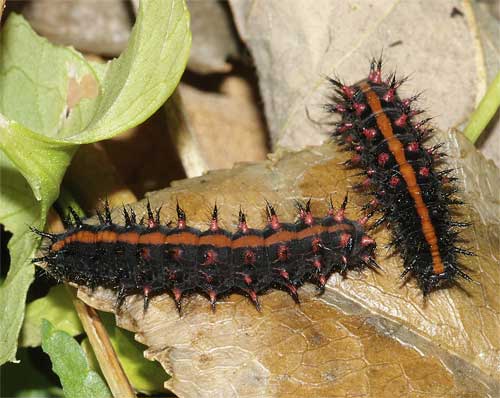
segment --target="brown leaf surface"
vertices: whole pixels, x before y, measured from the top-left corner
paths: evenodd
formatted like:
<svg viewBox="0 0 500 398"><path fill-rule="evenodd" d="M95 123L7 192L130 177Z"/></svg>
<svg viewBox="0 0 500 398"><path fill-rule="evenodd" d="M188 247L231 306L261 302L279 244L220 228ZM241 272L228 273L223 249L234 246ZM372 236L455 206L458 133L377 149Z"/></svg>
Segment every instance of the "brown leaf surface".
<svg viewBox="0 0 500 398"><path fill-rule="evenodd" d="M235 162L264 160L267 153L266 132L265 127L255 103L255 99L248 81L238 76L228 76L223 81L220 92L205 92L185 84L181 84L179 89L185 113L196 139L197 148L205 162L207 169L212 170L232 167Z"/></svg>
<svg viewBox="0 0 500 398"><path fill-rule="evenodd" d="M312 2L299 2L234 0L230 2L240 36L250 50L256 65L268 123L274 147L300 148L306 145L318 145L323 139L314 125L305 115L308 110L313 120L325 120L323 105L332 91L326 82L325 76L338 76L350 84L367 77L369 57L378 56L383 49L387 73L396 70L400 76L411 76L410 81L401 89L408 94L424 91L420 106L430 111L438 127L445 130L466 121L475 105L475 101L483 95L486 87L487 66L498 71L498 58L493 65L486 65L475 21L476 16L469 3L456 0L429 1L397 1L387 0L358 2L319 0ZM450 16L454 7L461 11L462 15Z"/></svg>
<svg viewBox="0 0 500 398"><path fill-rule="evenodd" d="M232 167L235 162L264 160L268 151L266 127L259 112L251 83L244 77L236 75L229 75L219 79L218 92L203 91L182 82L163 108L144 123L122 135L101 143L121 174L123 180L141 198L145 192L166 186L170 181L188 176L199 176L206 170Z"/></svg>
<svg viewBox="0 0 500 398"><path fill-rule="evenodd" d="M113 138L99 143L105 150L111 161L115 166L126 186L132 190L137 197L143 197L146 192L166 187L170 181L186 177L174 145L167 132L167 122L164 108L160 108L157 112L143 123Z"/></svg>
<svg viewBox="0 0 500 398"><path fill-rule="evenodd" d="M101 143L94 143L80 146L72 161L72 162L66 173L64 180L65 187L71 191L73 195L78 198L78 202L86 214L95 214L95 210L100 204L103 199L107 198L112 206L118 206L124 203L129 203L137 200L137 197L132 193L124 182L105 151Z"/></svg>
<svg viewBox="0 0 500 398"><path fill-rule="evenodd" d="M211 312L208 301L200 296L185 299L183 315L179 317L172 301L167 295L154 298L146 315L142 310L142 297L129 297L117 317L118 325L135 332L137 339L147 345L146 357L160 362L172 377L165 386L182 397L223 396L248 397L279 396L359 396L368 397L399 396L474 397L493 396L499 392L500 345L499 336L499 222L497 188L500 184L500 172L458 134L440 134L439 139L446 142L446 149L463 182L464 199L470 204L462 209L462 218L474 222L466 236L478 257L465 260L475 282L433 293L425 303L413 280L402 286L398 277L402 269L400 257L386 253L387 232L384 228L374 235L378 243L378 260L384 270L378 274L368 270L361 273L351 273L343 280L338 274L331 277L325 294L318 297L311 285L301 288L302 305L297 305L283 292L273 292L262 297L263 311L259 314L244 297L233 295L219 303L215 314ZM338 152L332 144L297 152L274 154L268 162L240 165L231 170L217 171L195 179L176 182L172 188L149 194L153 206L163 205L163 220L174 219L174 203L177 198L187 212L189 225L206 228L211 206L216 199L226 228L234 230L239 204L248 212L250 225L261 227L264 223L263 204L264 198L276 204L280 216L288 221L294 218L293 200L312 197L317 214L325 210L325 199L333 192L335 204L339 204L349 185L356 180L338 164L347 156ZM115 298L111 292L99 289L92 293L81 289L79 295L85 302L99 309L114 312ZM352 205L348 208L350 217L356 217L356 207ZM139 213L144 212L144 202L134 206ZM363 199L353 194L353 201L360 205ZM121 219L118 209L113 216Z"/></svg>
<svg viewBox="0 0 500 398"><path fill-rule="evenodd" d="M239 44L234 29L227 3L214 0L207 0L203 1L195 0L186 0L191 17L191 29L193 38L190 56L187 68L201 74L216 73L226 73L232 70L232 66L228 61L229 58L239 58L238 49Z"/></svg>
<svg viewBox="0 0 500 398"><path fill-rule="evenodd" d="M126 3L121 0L39 0L28 2L22 13L37 32L47 38L52 42L64 45L71 45L83 52L112 56L117 56L125 49L130 33L132 24Z"/></svg>

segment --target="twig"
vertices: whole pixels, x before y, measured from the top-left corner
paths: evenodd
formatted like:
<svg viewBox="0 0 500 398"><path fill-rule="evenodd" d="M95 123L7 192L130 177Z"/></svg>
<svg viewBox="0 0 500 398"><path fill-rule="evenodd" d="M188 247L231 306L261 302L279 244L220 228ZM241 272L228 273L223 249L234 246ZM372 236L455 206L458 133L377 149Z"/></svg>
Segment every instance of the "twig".
<svg viewBox="0 0 500 398"><path fill-rule="evenodd" d="M73 288L67 287L73 299L73 303L85 331L88 337L105 378L112 393L115 398L136 398L136 395L122 367L112 346L107 332L96 310L95 310L76 298Z"/></svg>
<svg viewBox="0 0 500 398"><path fill-rule="evenodd" d="M194 177L202 175L207 169L206 164L200 151L200 147L198 143L192 127L189 123L182 102L181 96L179 92L179 88L177 88L169 99L165 105L166 114L169 133L174 144L178 152L185 172L188 177Z"/></svg>
<svg viewBox="0 0 500 398"><path fill-rule="evenodd" d="M73 304L85 331L87 335L103 374L112 393L115 398L136 398L135 393L121 365L114 349L111 344L108 334L96 310L88 306L77 298L73 288L67 286L67 290L72 298ZM64 207L71 205L80 215L84 216L84 213L68 191L62 190L63 193L57 202Z"/></svg>
<svg viewBox="0 0 500 398"><path fill-rule="evenodd" d="M0 0L0 21L2 16L3 12L3 11L5 7L5 1L7 0Z"/></svg>

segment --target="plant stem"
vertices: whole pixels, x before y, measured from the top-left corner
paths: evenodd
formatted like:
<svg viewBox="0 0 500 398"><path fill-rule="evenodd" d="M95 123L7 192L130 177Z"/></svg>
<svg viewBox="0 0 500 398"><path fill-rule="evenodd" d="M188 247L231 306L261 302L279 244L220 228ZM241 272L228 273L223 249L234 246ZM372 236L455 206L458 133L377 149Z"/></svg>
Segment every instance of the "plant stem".
<svg viewBox="0 0 500 398"><path fill-rule="evenodd" d="M469 122L464 131L464 135L473 143L475 143L490 121L493 117L500 106L500 72L498 72L496 76L476 110L473 113Z"/></svg>
<svg viewBox="0 0 500 398"><path fill-rule="evenodd" d="M135 392L126 375L111 344L108 334L96 310L88 306L76 297L73 289L68 288L73 299L73 303L95 354L103 374L114 397L117 398L136 398Z"/></svg>
<svg viewBox="0 0 500 398"><path fill-rule="evenodd" d="M77 298L73 289L68 286L67 289L73 299L73 304L83 326L103 374L112 393L115 398L136 398L135 392L128 379L111 344L109 336L96 310L88 306ZM74 198L70 191L66 189L62 186L59 197L56 203L60 214L65 214L70 205L82 218L86 215Z"/></svg>

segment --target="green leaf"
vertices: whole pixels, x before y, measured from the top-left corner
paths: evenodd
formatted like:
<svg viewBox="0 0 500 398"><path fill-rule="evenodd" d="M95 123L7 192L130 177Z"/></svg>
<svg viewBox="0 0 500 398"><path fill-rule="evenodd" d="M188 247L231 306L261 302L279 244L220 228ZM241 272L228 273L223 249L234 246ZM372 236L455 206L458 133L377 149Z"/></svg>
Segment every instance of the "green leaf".
<svg viewBox="0 0 500 398"><path fill-rule="evenodd" d="M96 97L95 91L77 92L77 83L85 80L86 84L91 78L97 87L97 77L82 55L70 48L53 45L47 40L37 35L21 15L11 14L2 30L0 56L0 111L6 120L15 121L26 128L43 136L56 138L60 137L61 126L65 123L67 108L74 103L79 94L85 98L92 96ZM95 101L86 100L86 104L92 103L96 107Z"/></svg>
<svg viewBox="0 0 500 398"><path fill-rule="evenodd" d="M63 398L65 397L62 389L55 387L44 389L28 389L22 388L16 391L18 392L12 397L27 398L59 398L57 397Z"/></svg>
<svg viewBox="0 0 500 398"><path fill-rule="evenodd" d="M40 345L42 340L41 331L42 320L45 319L51 322L57 329L65 332L73 336L83 333L83 328L72 304L72 299L68 293L67 288L63 285L52 287L47 295L28 304L26 308L25 318L21 332L20 341L19 345L24 347L28 346L35 347Z"/></svg>
<svg viewBox="0 0 500 398"><path fill-rule="evenodd" d="M111 393L102 379L95 371L91 370L81 347L70 335L65 332L56 330L49 321L44 320L42 324L42 349L50 356L53 366L53 370L59 376L66 398L111 397Z"/></svg>
<svg viewBox="0 0 500 398"><path fill-rule="evenodd" d="M140 2L139 14L126 50L118 59L112 61L101 84L103 94L92 120L82 133L75 135L71 117L62 132L68 136L66 142L87 143L109 138L144 121L160 107L172 93L178 84L187 63L191 41L189 26L189 13L183 0L150 0Z"/></svg>
<svg viewBox="0 0 500 398"><path fill-rule="evenodd" d="M38 170L40 179L32 175L29 180L34 186L30 186L19 169L26 173L30 171L15 166L5 153L0 151L0 175L2 176L0 190L0 195L2 206L0 206L0 220L13 235L8 245L11 256L11 266L8 274L0 289L0 362L2 363L13 358L15 354L17 338L24 314L24 304L27 291L34 275L34 268L30 261L34 256L38 242L34 235L28 231L29 225L42 229L45 223L45 219L49 204L57 197L58 188L54 186L49 177L54 170L48 162L45 166L49 171ZM68 153L61 152L57 159L65 163L64 158L68 159ZM33 195L34 190L43 198L38 202ZM14 152L12 158L22 164L24 159L17 157ZM32 170L37 169L37 164L32 164ZM12 140L14 146L17 140ZM53 187L49 192L47 187Z"/></svg>
<svg viewBox="0 0 500 398"><path fill-rule="evenodd" d="M116 352L127 376L134 388L142 392L149 393L160 392L164 391L164 383L169 377L159 363L155 361L150 361L144 358L144 352L145 346L135 341L133 333L117 327L114 319L114 315L100 312L100 315Z"/></svg>
<svg viewBox="0 0 500 398"><path fill-rule="evenodd" d="M94 142L111 137L142 122L159 108L177 86L187 61L191 38L189 27L189 14L183 0L149 0L140 2L139 13L127 48L121 56L105 65L87 62L82 55L70 48L55 46L37 35L20 15L10 14L0 36L0 170L2 177L0 184L0 221L14 235L9 244L12 259L9 274L0 288L0 363L14 359L18 334L23 320L26 292L33 278L34 268L30 262L39 243L28 231L28 225L43 229L48 210L58 196L61 180L78 144Z"/></svg>
<svg viewBox="0 0 500 398"><path fill-rule="evenodd" d="M2 366L1 373L2 373L1 396L4 397L34 398L57 397L64 397L63 390L59 387L55 386L53 381L44 373L40 371L40 364L35 360L36 356L32 355L35 350L23 348L18 351L19 363L8 363Z"/></svg>
<svg viewBox="0 0 500 398"><path fill-rule="evenodd" d="M56 150L54 145L50 141L39 139L37 135L15 122L8 122L0 117L0 173L2 177L0 184L0 196L2 204L0 208L0 221L13 235L8 245L11 256L11 266L8 274L0 289L0 364L15 357L17 337L23 320L25 296L34 276L34 267L31 262L40 241L28 230L29 225L43 230L48 209L58 196L60 183L76 147L65 145Z"/></svg>
<svg viewBox="0 0 500 398"><path fill-rule="evenodd" d="M164 382L170 377L157 361L150 361L144 358L144 352L145 346L135 341L133 333L116 326L114 315L108 313L98 312L110 338L113 347L124 370L127 377L134 388L139 391L148 394L153 394L159 392L164 392ZM89 340L85 337L80 344L85 354L90 367L101 375L100 368Z"/></svg>
<svg viewBox="0 0 500 398"><path fill-rule="evenodd" d="M95 371L102 377L103 377L102 371L101 371L99 363L96 357L92 346L87 336L83 338L80 344L81 347L86 356L90 368Z"/></svg>

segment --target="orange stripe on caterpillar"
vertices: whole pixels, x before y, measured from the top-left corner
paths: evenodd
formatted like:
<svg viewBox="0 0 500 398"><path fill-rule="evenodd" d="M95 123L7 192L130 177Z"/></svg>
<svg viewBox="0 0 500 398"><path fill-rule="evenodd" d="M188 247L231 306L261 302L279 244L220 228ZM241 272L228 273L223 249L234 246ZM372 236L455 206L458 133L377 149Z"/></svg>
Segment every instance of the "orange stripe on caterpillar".
<svg viewBox="0 0 500 398"><path fill-rule="evenodd" d="M313 282L322 290L331 273L376 266L374 257L375 242L364 233L365 219L359 222L347 220L344 215L345 202L337 213L330 211L325 218L313 218L309 202L304 206L300 204L298 221L292 224L280 222L272 206L267 204L268 226L261 230L248 228L245 214L240 212L237 232L232 233L219 228L216 206L208 229L204 232L188 227L185 212L177 205L178 222L175 228L161 225L158 211L155 217L148 203L148 219L146 224L137 223L135 214L124 210L125 227L112 223L109 207L105 208L106 218L100 217L101 225L88 225L79 220L62 234L56 235L34 231L51 240L52 244L45 255L33 262L45 262L47 271L57 279L93 287L100 286L111 288L118 293L118 306L126 295L143 294L145 309L151 297L164 293L172 295L179 309L182 296L197 292L209 297L213 307L218 298L233 292L246 294L256 306L260 308L257 296L274 287L281 286L298 302L297 288L306 282Z"/></svg>
<svg viewBox="0 0 500 398"><path fill-rule="evenodd" d="M437 151L441 144L427 149L423 143L433 130L427 126L428 118L416 122L414 118L422 112L411 107L418 96L400 100L398 89L405 79L397 80L393 73L385 81L382 76L382 60L371 62L368 78L355 85L349 86L330 78L337 94L333 103L326 106L329 111L340 114L342 118L333 134L341 146L355 153L346 165L350 167L361 167L366 178L354 187L360 190L368 190L376 196L364 207L370 212L382 211L383 215L374 225L379 225L388 220L393 232L393 243L404 258L404 271L401 276L410 275L416 278L419 285L425 295L435 289L449 286L459 277L471 280L461 269L458 254L470 255L470 252L457 246L458 228L465 227L466 223L457 222L452 219L450 207L461 202L451 197L456 190L447 175L450 170L438 171L435 164L443 156Z"/></svg>

